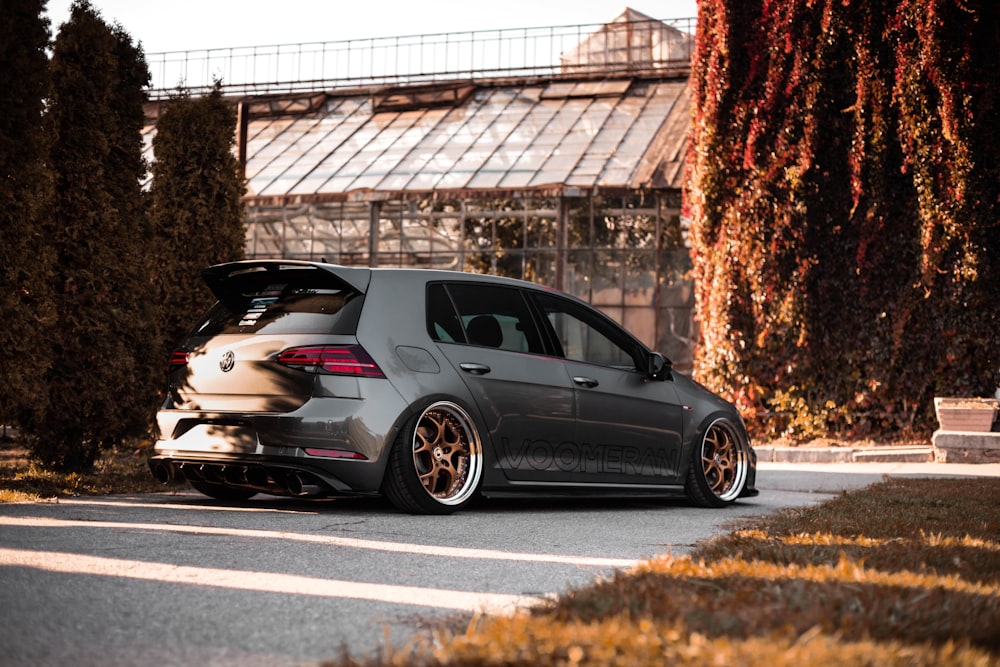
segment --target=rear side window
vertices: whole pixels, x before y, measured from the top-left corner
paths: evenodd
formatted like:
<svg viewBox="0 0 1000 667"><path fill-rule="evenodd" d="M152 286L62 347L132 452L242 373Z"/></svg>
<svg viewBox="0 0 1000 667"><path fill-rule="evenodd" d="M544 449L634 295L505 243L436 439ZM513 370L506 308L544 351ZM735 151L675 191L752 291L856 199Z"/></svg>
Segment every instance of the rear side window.
<svg viewBox="0 0 1000 667"><path fill-rule="evenodd" d="M443 284L429 284L427 295L427 313L428 331L434 340L442 342L466 342L464 330L462 323L455 310L451 299L447 293Z"/></svg>
<svg viewBox="0 0 1000 667"><path fill-rule="evenodd" d="M296 272L290 271L267 275L233 276L225 286L224 298L213 307L197 325L191 335L200 337L227 334L323 334L350 335L355 334L364 296L346 286L341 286L328 279L317 281L318 275L313 272Z"/></svg>
<svg viewBox="0 0 1000 667"><path fill-rule="evenodd" d="M428 296L428 329L433 339L443 342L466 342L475 345L519 352L544 353L539 333L523 295L519 289L470 283L430 286Z"/></svg>

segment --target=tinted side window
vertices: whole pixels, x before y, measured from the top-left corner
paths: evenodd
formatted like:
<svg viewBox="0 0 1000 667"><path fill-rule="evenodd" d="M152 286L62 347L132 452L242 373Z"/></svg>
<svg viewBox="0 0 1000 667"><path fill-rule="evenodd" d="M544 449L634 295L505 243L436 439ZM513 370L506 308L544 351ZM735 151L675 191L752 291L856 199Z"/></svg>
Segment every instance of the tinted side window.
<svg viewBox="0 0 1000 667"><path fill-rule="evenodd" d="M542 353L543 348L538 330L520 289L468 283L448 284L446 290L455 306L465 339L470 344L519 352ZM444 334L438 334L437 340L448 341ZM452 335L456 341L462 340ZM447 333L447 327L441 326Z"/></svg>
<svg viewBox="0 0 1000 667"><path fill-rule="evenodd" d="M427 296L427 320L428 332L433 340L444 342L466 342L464 328L442 283L428 285Z"/></svg>
<svg viewBox="0 0 1000 667"><path fill-rule="evenodd" d="M548 294L538 293L535 297L549 322L566 358L571 360L631 370L637 367L633 356L635 343L593 313L571 301L558 298Z"/></svg>

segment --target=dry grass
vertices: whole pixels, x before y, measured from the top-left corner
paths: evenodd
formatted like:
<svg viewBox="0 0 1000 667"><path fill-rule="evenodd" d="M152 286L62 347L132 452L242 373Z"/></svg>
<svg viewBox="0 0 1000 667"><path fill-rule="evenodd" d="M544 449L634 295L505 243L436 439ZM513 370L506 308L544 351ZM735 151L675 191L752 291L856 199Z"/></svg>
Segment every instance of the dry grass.
<svg viewBox="0 0 1000 667"><path fill-rule="evenodd" d="M333 665L684 665L1000 665L1000 480L896 480L842 495L822 505L762 518L730 534L700 545L690 557L661 557L588 587L569 592L546 607L509 617L476 619L465 632L439 631L435 638L367 661L345 656Z"/></svg>
<svg viewBox="0 0 1000 667"><path fill-rule="evenodd" d="M83 474L75 473L59 473L46 470L30 459L28 450L15 441L7 440L0 443L0 503L34 501L51 498L78 496L161 491L165 488L153 478L146 463L148 443L142 443L128 450L110 450L102 453L91 472Z"/></svg>

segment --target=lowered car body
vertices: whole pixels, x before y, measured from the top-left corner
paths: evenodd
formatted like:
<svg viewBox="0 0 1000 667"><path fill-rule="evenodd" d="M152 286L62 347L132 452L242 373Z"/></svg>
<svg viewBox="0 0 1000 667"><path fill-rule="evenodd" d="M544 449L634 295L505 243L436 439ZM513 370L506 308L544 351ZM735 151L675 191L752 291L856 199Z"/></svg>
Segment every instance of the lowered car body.
<svg viewBox="0 0 1000 667"><path fill-rule="evenodd" d="M683 493L699 505L720 507L755 494L756 457L735 407L681 374L607 317L581 301L550 289L511 279L444 271L352 268L310 262L257 260L212 266L202 274L218 301L171 357L167 399L157 414L160 436L149 465L161 482L183 477L204 494L223 499L245 499L257 493L311 497L384 493L401 511L448 514L465 506L478 495L659 495Z"/></svg>

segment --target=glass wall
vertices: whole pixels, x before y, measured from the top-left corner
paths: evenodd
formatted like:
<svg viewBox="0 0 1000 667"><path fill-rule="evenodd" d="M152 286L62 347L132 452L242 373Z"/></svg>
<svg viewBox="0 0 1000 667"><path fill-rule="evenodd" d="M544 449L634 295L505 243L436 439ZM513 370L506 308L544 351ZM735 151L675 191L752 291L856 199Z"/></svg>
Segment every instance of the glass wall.
<svg viewBox="0 0 1000 667"><path fill-rule="evenodd" d="M247 253L249 257L317 260L346 265L460 270L518 278L557 288L590 302L630 330L646 344L670 357L678 371L691 371L694 336L694 303L690 257L684 242L680 219L680 193L669 192L656 194L567 198L547 197L475 198L316 203L282 207L251 206L248 211Z"/></svg>

